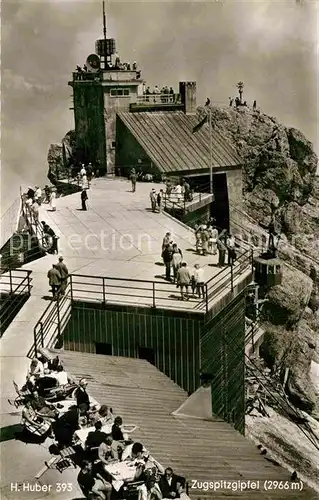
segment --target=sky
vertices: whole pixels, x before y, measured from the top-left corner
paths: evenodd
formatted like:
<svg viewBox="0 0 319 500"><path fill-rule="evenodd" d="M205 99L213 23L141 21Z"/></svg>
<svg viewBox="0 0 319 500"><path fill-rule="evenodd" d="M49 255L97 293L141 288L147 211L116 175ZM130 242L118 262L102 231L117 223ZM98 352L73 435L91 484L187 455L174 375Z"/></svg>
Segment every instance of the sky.
<svg viewBox="0 0 319 500"><path fill-rule="evenodd" d="M262 111L276 117L286 125L298 128L314 143L315 151L319 153L318 120L318 49L319 45L318 16L319 10L317 1L273 0L219 0L186 2L182 0L156 2L151 0L139 2L117 0L106 2L108 36L116 38L117 49L122 61L137 61L142 71L142 76L150 86L167 84L177 89L179 80L197 81L197 103L201 106L209 96L212 102L228 102L228 97L236 95L236 83L240 80L244 82L244 98L250 104L255 98ZM2 0L1 68L1 119L2 123L1 160L1 214L5 211L19 193L19 185L46 184L47 154L50 143L60 142L66 132L74 127L71 94L72 89L67 84L77 64L83 65L88 55L95 51L95 40L102 37L102 4L100 0L54 0L24 1Z"/></svg>

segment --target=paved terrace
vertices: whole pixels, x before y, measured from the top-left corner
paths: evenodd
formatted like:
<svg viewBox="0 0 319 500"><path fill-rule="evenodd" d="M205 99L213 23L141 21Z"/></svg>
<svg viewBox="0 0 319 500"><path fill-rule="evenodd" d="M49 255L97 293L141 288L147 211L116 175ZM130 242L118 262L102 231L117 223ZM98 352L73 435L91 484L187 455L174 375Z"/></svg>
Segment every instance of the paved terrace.
<svg viewBox="0 0 319 500"><path fill-rule="evenodd" d="M153 214L149 209L149 193L154 184L137 183L137 193L131 193L129 181L99 179L93 182L92 187L88 192L89 199L87 212L80 211L81 203L79 193L57 200L57 212L48 212L48 205L42 205L40 220L45 220L56 232L59 237L59 254L63 254L70 273L104 276L126 277L154 280L156 275L162 276L164 268L156 264L160 260L162 238L167 231L172 232L172 237L184 252L185 259L191 267L196 261L205 267L206 280L218 272L218 268L212 267L207 264L216 264L216 257L202 257L187 249L194 248L194 237L191 230L164 214ZM6 500L44 498L69 500L81 496L76 487L76 474L67 470L62 477L59 473L51 471L46 483L54 484L59 481L72 482L74 491L62 495L53 490L50 495L10 491L10 483L30 481L33 485L35 475L48 456L47 447L22 443L14 440L14 432L21 419L21 412L15 412L6 399L15 396L12 380L16 381L19 386L23 385L30 361L25 357L33 342L33 328L48 305L49 289L46 275L49 268L57 261L57 257L50 254L23 267L32 271L32 290L31 297L17 315L0 340L1 350L1 420L2 434L0 448L3 463L7 464L1 475L1 498ZM190 301L186 307L198 304L198 301ZM104 248L100 243L104 237Z"/></svg>

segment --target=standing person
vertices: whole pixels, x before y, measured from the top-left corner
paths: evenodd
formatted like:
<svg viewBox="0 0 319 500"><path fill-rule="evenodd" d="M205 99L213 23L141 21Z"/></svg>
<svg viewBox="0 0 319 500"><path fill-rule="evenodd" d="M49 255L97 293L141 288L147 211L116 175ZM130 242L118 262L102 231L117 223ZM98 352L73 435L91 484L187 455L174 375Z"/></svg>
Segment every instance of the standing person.
<svg viewBox="0 0 319 500"><path fill-rule="evenodd" d="M86 211L87 209L86 202L88 199L87 193L85 189L83 189L81 193L82 210Z"/></svg>
<svg viewBox="0 0 319 500"><path fill-rule="evenodd" d="M44 237L48 246L50 246L51 247L47 249L48 253L57 254L58 252L58 237L55 233L53 229L44 221L41 221L41 222L43 229ZM51 244L51 240L52 238L52 242Z"/></svg>
<svg viewBox="0 0 319 500"><path fill-rule="evenodd" d="M184 188L184 201L186 202L191 200L189 200L190 194L190 184L186 181L185 181L183 186Z"/></svg>
<svg viewBox="0 0 319 500"><path fill-rule="evenodd" d="M27 195L27 199L31 199L33 203L33 201L35 196L35 191L30 187L28 187Z"/></svg>
<svg viewBox="0 0 319 500"><path fill-rule="evenodd" d="M256 105L257 107L256 101L255 99L253 102L253 110L256 110Z"/></svg>
<svg viewBox="0 0 319 500"><path fill-rule="evenodd" d="M202 226L201 236L202 254L205 256L207 254L208 250L208 243L210 235L207 229L207 226L205 225Z"/></svg>
<svg viewBox="0 0 319 500"><path fill-rule="evenodd" d="M182 199L182 186L178 183L175 187L175 192L177 203L179 203Z"/></svg>
<svg viewBox="0 0 319 500"><path fill-rule="evenodd" d="M39 204L37 205L41 205L42 201L42 191L40 187L36 186L35 188L35 192L34 197L35 201Z"/></svg>
<svg viewBox="0 0 319 500"><path fill-rule="evenodd" d="M169 244L171 240L171 233L169 232L167 232L164 237L163 239L162 246L162 253L168 244L169 246Z"/></svg>
<svg viewBox="0 0 319 500"><path fill-rule="evenodd" d="M172 250L169 243L168 243L162 253L162 257L166 268L166 272L165 279L169 281L171 281L171 275L172 255Z"/></svg>
<svg viewBox="0 0 319 500"><path fill-rule="evenodd" d="M218 231L216 227L215 226L212 226L211 230L210 228L210 235L208 244L209 248L209 250L213 256L217 254L217 245Z"/></svg>
<svg viewBox="0 0 319 500"><path fill-rule="evenodd" d="M85 166L84 164L81 165L80 175L82 178L85 174L86 176L86 171Z"/></svg>
<svg viewBox="0 0 319 500"><path fill-rule="evenodd" d="M87 177L88 187L90 187L90 184L92 180L93 170L92 165L90 162L87 167L86 172Z"/></svg>
<svg viewBox="0 0 319 500"><path fill-rule="evenodd" d="M226 239L226 245L228 253L228 265L232 265L236 258L235 243L235 238L229 233Z"/></svg>
<svg viewBox="0 0 319 500"><path fill-rule="evenodd" d="M217 240L217 246L219 253L218 267L223 267L225 264L225 260L226 250L227 250L223 236L220 236Z"/></svg>
<svg viewBox="0 0 319 500"><path fill-rule="evenodd" d="M90 401L89 396L86 389L88 384L86 378L85 380L84 378L80 380L79 385L75 392L75 397L77 405L78 408L81 414L82 415L88 412L90 408Z"/></svg>
<svg viewBox="0 0 319 500"><path fill-rule="evenodd" d="M53 296L53 300L55 300L58 296L61 284L61 276L55 264L53 264L51 269L48 272L47 276L49 279L49 284L51 287L52 294Z"/></svg>
<svg viewBox="0 0 319 500"><path fill-rule="evenodd" d="M191 276L188 268L186 263L184 262L183 262L177 273L177 286L180 287L181 295L181 300L184 300L184 295L185 297L184 291L184 287L186 295L188 295L188 288L190 284L191 280ZM186 298L189 299L189 297Z"/></svg>
<svg viewBox="0 0 319 500"><path fill-rule="evenodd" d="M54 187L51 191L50 196L50 210L52 211L56 211L56 192Z"/></svg>
<svg viewBox="0 0 319 500"><path fill-rule="evenodd" d="M173 188L171 183L170 180L167 180L166 185L166 195L169 200L170 200L170 197L172 193L172 190Z"/></svg>
<svg viewBox="0 0 319 500"><path fill-rule="evenodd" d="M156 212L157 198L156 192L154 188L153 188L150 193L151 206L152 212Z"/></svg>
<svg viewBox="0 0 319 500"><path fill-rule="evenodd" d="M47 184L44 189L45 197L45 203L49 203L50 201L51 190L49 186Z"/></svg>
<svg viewBox="0 0 319 500"><path fill-rule="evenodd" d="M136 186L137 178L136 173L134 167L131 171L130 178L132 185L132 192L136 192Z"/></svg>
<svg viewBox="0 0 319 500"><path fill-rule="evenodd" d="M202 225L198 225L200 226L195 226L195 238L196 242L195 246L197 254L198 253L200 253L201 241L201 239Z"/></svg>
<svg viewBox="0 0 319 500"><path fill-rule="evenodd" d="M39 205L35 199L31 207L31 213L33 217L35 223L37 224L39 221Z"/></svg>
<svg viewBox="0 0 319 500"><path fill-rule="evenodd" d="M174 283L176 282L177 278L177 273L179 268L181 267L182 261L183 256L181 251L178 247L177 244L174 244L172 250L173 251L172 258L173 275Z"/></svg>
<svg viewBox="0 0 319 500"><path fill-rule="evenodd" d="M67 267L63 261L64 260L62 256L61 257L60 255L58 264L56 266L61 276L61 281L60 294L64 296L67 285L67 281L69 273Z"/></svg>
<svg viewBox="0 0 319 500"><path fill-rule="evenodd" d="M160 214L162 210L163 199L164 195L163 189L160 189L159 193L157 195L157 204Z"/></svg>
<svg viewBox="0 0 319 500"><path fill-rule="evenodd" d="M193 273L194 281L195 288L200 299L205 297L205 288L204 273L204 269L200 267L200 265L199 264L195 264Z"/></svg>

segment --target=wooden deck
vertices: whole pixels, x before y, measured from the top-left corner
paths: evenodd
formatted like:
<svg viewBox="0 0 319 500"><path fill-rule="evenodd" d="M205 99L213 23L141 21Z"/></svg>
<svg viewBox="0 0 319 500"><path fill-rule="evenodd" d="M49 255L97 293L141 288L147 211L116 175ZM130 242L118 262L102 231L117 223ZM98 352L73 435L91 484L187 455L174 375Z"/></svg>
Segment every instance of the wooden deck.
<svg viewBox="0 0 319 500"><path fill-rule="evenodd" d="M266 491L264 487L264 481L280 481L291 488L295 487L290 480L290 473L280 467L273 464L262 455L257 447L226 423L216 418L209 421L194 418L173 416L172 414L187 398L187 394L179 387L161 372L144 360L69 352L59 354L68 371L78 378L85 377L89 382L88 391L99 403L111 406L115 415L121 415L124 423L140 426L132 436L134 440L142 442L156 459L165 467L172 466L175 472L185 476L190 483L196 479L198 483L218 481L232 482L233 488L248 481L261 481L259 490L232 491L231 487L222 487L216 491L191 488L189 492L191 498L209 498L223 500L233 498L244 500L272 499L313 500L318 498L317 494L304 486L304 491L294 490L289 491L279 488Z"/></svg>

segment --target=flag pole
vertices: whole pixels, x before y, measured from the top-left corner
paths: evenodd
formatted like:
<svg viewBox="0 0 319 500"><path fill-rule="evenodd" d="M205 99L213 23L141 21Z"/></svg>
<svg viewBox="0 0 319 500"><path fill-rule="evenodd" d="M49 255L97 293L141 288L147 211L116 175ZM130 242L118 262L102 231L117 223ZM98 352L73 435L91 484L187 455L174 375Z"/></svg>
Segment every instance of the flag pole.
<svg viewBox="0 0 319 500"><path fill-rule="evenodd" d="M212 113L211 106L209 109L209 140L210 160L209 164L210 172L210 193L213 194L213 175L212 156Z"/></svg>

